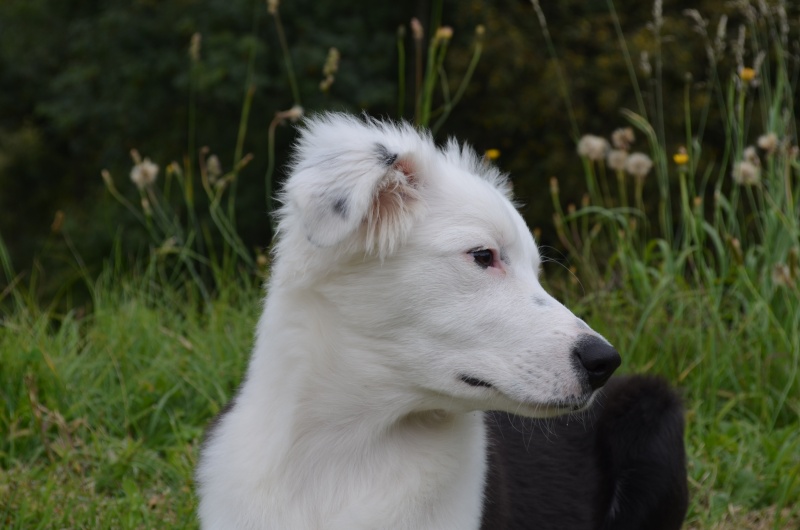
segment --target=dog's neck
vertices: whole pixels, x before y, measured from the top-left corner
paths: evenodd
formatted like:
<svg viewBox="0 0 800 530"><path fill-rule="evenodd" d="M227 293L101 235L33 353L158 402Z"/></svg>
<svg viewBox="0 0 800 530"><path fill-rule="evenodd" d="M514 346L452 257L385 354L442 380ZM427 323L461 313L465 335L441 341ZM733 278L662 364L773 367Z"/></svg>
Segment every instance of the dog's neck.
<svg viewBox="0 0 800 530"><path fill-rule="evenodd" d="M477 529L480 523L485 467L485 438L482 413L449 413L425 406L425 393L413 391L392 380L390 371L382 373L357 367L362 354L375 356L382 352L354 352L354 346L320 340L318 333L330 340L329 330L314 329L315 321L306 314L304 322L288 322L279 315L296 314L281 307L280 297L273 293L265 314L251 369L241 393L249 395L240 404L262 409L250 412L263 424L251 430L266 439L253 448L264 454L244 456L265 463L259 489L271 497L277 516L270 527L296 528L369 529L386 528ZM291 337L286 344L270 342L270 336ZM283 333L270 333L279 325Z"/></svg>

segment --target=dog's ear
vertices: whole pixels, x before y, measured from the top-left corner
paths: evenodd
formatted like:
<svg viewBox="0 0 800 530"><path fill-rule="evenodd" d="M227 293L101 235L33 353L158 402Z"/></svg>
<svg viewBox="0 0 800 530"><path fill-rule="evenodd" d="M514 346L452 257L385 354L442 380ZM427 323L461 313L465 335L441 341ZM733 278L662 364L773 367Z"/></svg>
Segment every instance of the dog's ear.
<svg viewBox="0 0 800 530"><path fill-rule="evenodd" d="M409 230L419 206L420 170L414 147L426 140L409 127L366 122L342 114L327 114L308 121L299 138L292 173L284 188L284 203L290 214L299 215L308 240L316 246L329 247L339 244L358 231L363 230L367 251L388 252Z"/></svg>

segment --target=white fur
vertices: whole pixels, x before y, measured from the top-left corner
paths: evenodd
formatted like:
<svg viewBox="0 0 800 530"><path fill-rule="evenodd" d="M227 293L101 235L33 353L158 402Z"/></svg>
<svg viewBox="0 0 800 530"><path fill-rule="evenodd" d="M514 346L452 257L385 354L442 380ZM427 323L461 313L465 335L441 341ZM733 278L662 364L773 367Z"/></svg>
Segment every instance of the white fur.
<svg viewBox="0 0 800 530"><path fill-rule="evenodd" d="M211 432L203 449L197 473L203 529L271 529L276 530L477 529L480 525L485 469L484 410L501 410L533 417L550 416L585 406L593 395L583 385L572 360L572 347L580 337L595 333L542 289L538 281L540 259L533 238L509 199L504 176L484 164L471 149L449 142L443 150L410 126L382 123L329 113L308 121L299 141L291 175L285 186L274 265L247 375L231 409ZM491 248L499 258L494 267L481 268L470 251ZM490 382L491 388L466 384L462 376Z"/></svg>

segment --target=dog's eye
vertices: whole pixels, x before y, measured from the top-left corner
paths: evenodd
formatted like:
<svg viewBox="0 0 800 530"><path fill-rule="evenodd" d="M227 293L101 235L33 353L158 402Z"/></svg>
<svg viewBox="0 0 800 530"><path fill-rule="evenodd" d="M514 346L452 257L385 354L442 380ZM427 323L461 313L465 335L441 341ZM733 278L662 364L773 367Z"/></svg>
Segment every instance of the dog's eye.
<svg viewBox="0 0 800 530"><path fill-rule="evenodd" d="M486 269L490 267L494 264L494 254L492 250L488 249L478 249L470 251L470 252L476 264L480 266L481 268Z"/></svg>

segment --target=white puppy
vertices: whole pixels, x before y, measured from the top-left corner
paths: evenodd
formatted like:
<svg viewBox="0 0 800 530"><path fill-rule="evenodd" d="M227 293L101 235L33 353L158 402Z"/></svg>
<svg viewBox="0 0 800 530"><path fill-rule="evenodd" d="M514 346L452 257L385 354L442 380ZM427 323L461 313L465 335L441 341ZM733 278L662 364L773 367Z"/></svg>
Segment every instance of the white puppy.
<svg viewBox="0 0 800 530"><path fill-rule="evenodd" d="M584 408L619 364L619 355L608 343L543 290L539 282L540 259L533 238L511 202L506 178L469 149L451 141L439 150L430 137L405 124L380 123L339 114L327 114L307 121L298 143L293 168L284 190L275 255L267 296L246 378L230 407L209 430L198 469L201 523L205 529L272 529L276 530L479 529L486 472L486 441L482 411L499 410L531 417L550 417Z"/></svg>

